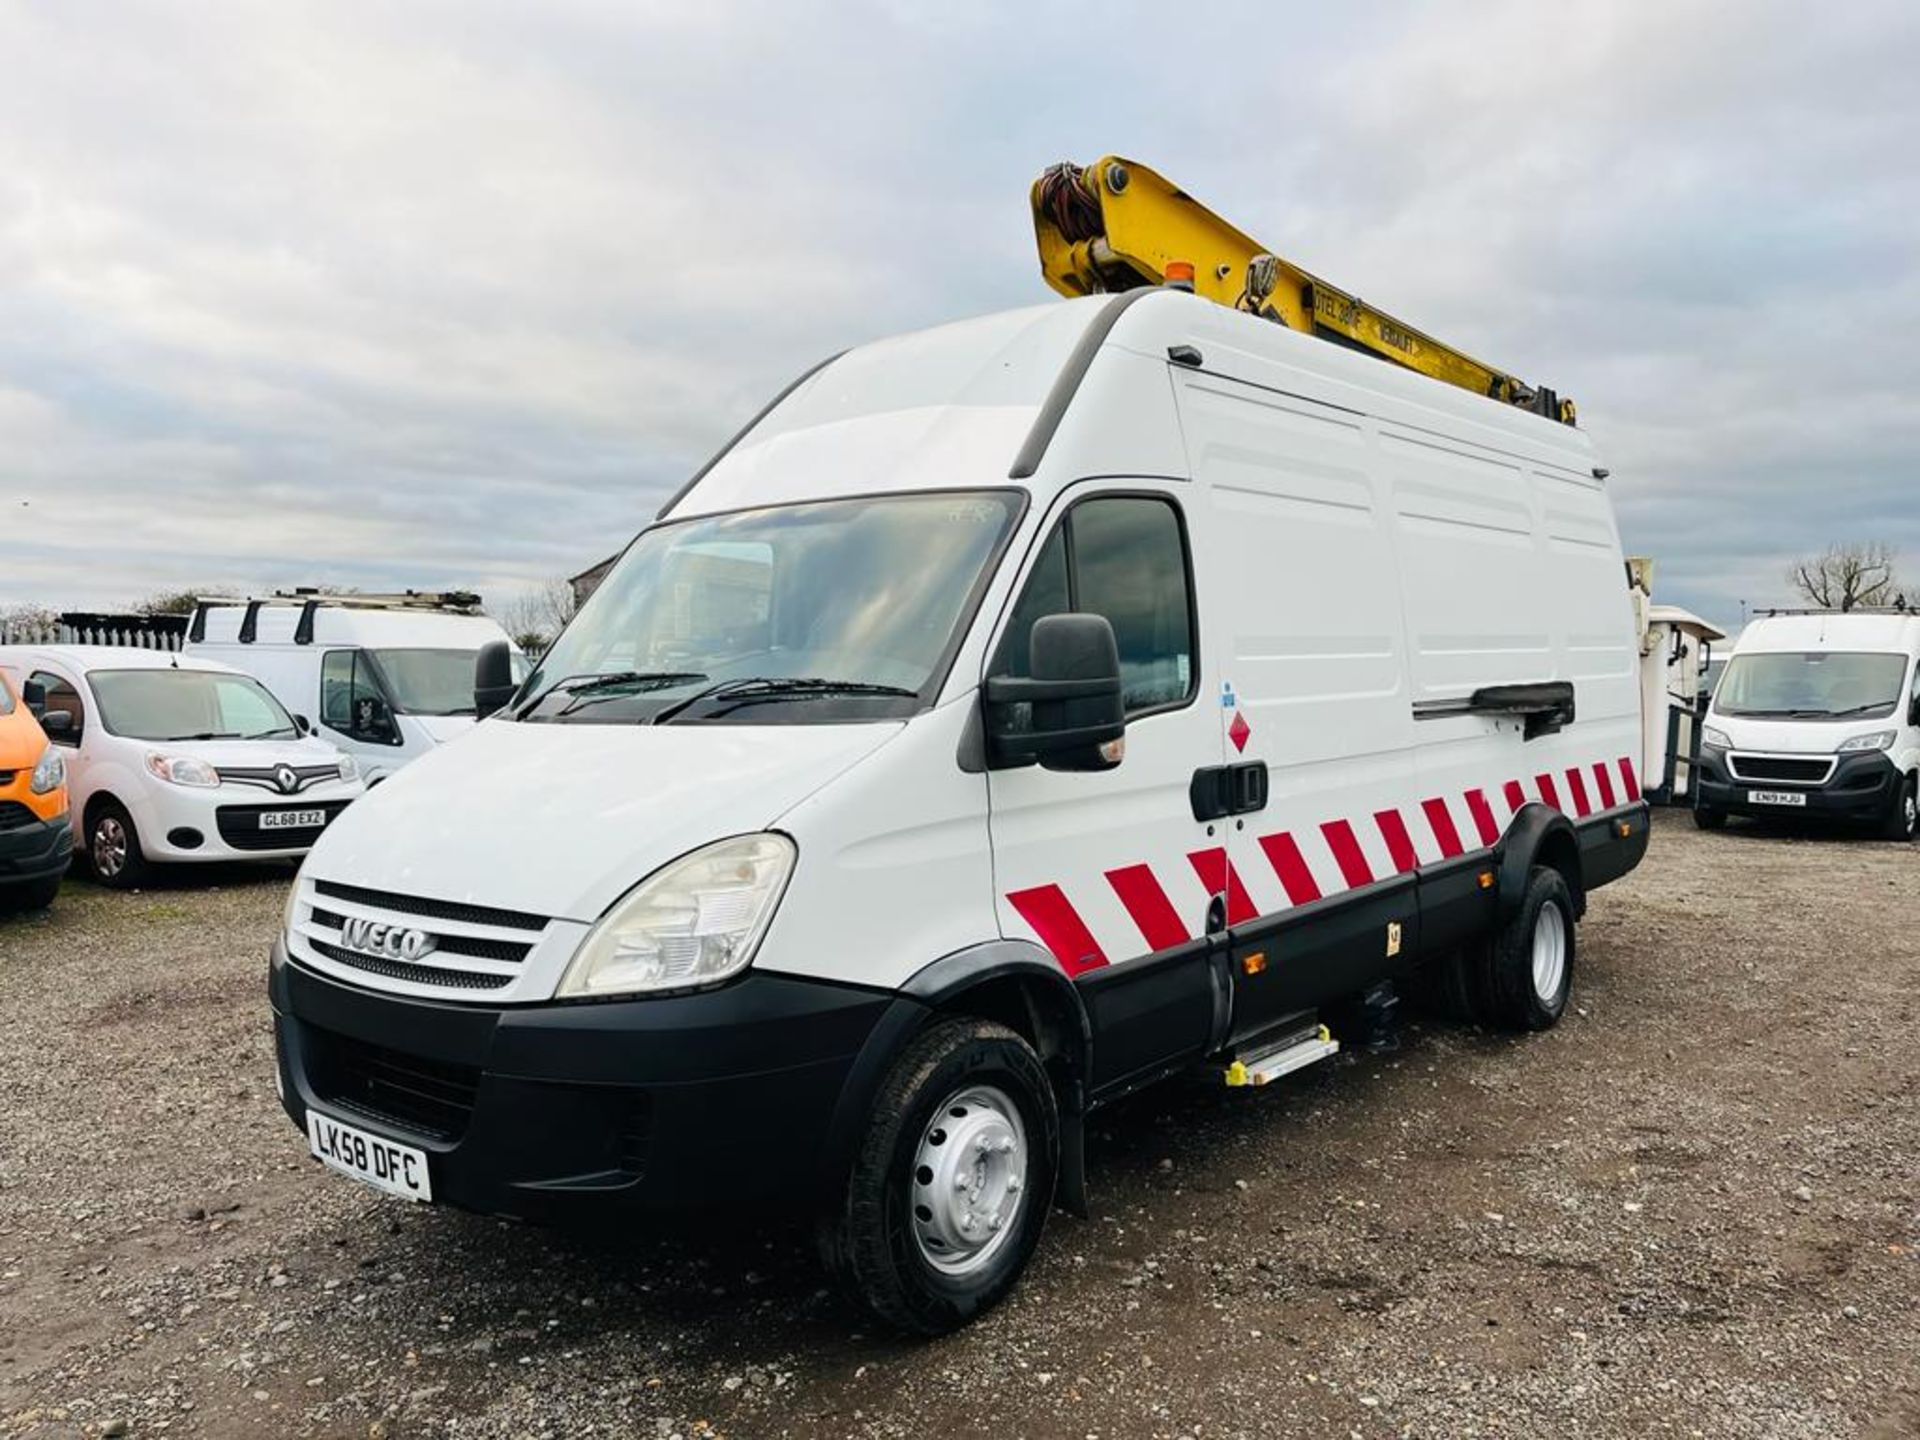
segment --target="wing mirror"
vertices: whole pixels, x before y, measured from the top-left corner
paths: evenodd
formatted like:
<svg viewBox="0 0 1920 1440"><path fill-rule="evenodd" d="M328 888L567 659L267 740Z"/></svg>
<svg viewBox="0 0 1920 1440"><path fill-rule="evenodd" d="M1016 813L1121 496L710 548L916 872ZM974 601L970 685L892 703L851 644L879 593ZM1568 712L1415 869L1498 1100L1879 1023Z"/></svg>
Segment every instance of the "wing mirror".
<svg viewBox="0 0 1920 1440"><path fill-rule="evenodd" d="M38 718L44 718L46 695L44 684L33 680L26 680L21 687L21 698L31 714Z"/></svg>
<svg viewBox="0 0 1920 1440"><path fill-rule="evenodd" d="M296 734L303 738L313 733L313 725L310 719L304 715L294 714L292 718Z"/></svg>
<svg viewBox="0 0 1920 1440"><path fill-rule="evenodd" d="M995 676L985 682L990 764L995 768L1011 768L1037 762L1047 769L1097 772L1120 764L1125 719L1117 644L1111 624L1104 616L1069 612L1040 618L1031 628L1029 649L1031 677Z"/></svg>
<svg viewBox="0 0 1920 1440"><path fill-rule="evenodd" d="M493 640L482 646L477 653L475 663L474 701L476 718L483 719L504 707L512 698L518 687L512 673L512 649L506 640Z"/></svg>
<svg viewBox="0 0 1920 1440"><path fill-rule="evenodd" d="M38 714L37 718L43 730L49 738L72 735L74 728L74 716L68 711L52 711Z"/></svg>

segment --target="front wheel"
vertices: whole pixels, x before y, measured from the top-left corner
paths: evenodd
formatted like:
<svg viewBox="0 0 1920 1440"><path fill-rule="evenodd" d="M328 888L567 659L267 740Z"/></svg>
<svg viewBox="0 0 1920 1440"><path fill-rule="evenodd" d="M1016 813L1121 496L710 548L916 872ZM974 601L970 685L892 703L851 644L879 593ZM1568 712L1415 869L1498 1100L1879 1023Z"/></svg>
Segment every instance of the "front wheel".
<svg viewBox="0 0 1920 1440"><path fill-rule="evenodd" d="M146 879L147 866L133 820L126 810L116 802L109 800L99 804L88 826L88 859L95 879L103 885L117 889L134 889Z"/></svg>
<svg viewBox="0 0 1920 1440"><path fill-rule="evenodd" d="M61 875L44 878L0 889L0 909L12 908L22 911L44 910L51 906L57 896L61 883Z"/></svg>
<svg viewBox="0 0 1920 1440"><path fill-rule="evenodd" d="M874 1101L873 1113L840 1195L820 1224L821 1249L826 1265L851 1296L900 1329L931 1335L953 1331L990 1307L1011 1290L1037 1246L1050 1208L1058 1164L1059 1119L1052 1087L1038 1056L1022 1037L1002 1024L957 1017L939 1022L917 1037L896 1060Z"/></svg>
<svg viewBox="0 0 1920 1440"><path fill-rule="evenodd" d="M1901 787L1893 805L1884 819L1881 830L1882 838L1895 841L1912 841L1920 831L1920 776L1908 775Z"/></svg>

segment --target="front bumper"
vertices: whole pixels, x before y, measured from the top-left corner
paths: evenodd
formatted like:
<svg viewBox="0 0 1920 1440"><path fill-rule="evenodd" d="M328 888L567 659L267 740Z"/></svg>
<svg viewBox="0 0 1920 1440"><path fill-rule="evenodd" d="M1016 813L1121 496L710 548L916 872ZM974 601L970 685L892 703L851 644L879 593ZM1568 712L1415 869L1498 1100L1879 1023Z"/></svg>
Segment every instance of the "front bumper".
<svg viewBox="0 0 1920 1440"><path fill-rule="evenodd" d="M62 874L69 867L72 851L72 834L69 816L63 813L49 820L39 820L0 831L0 884L35 881Z"/></svg>
<svg viewBox="0 0 1920 1440"><path fill-rule="evenodd" d="M889 1008L907 1004L884 992L755 972L714 991L677 997L495 1008L407 999L346 985L292 963L276 941L269 982L284 1108L300 1128L310 1106L361 1128L428 1151L434 1197L468 1210L548 1219L597 1210L708 1210L767 1202L789 1214L810 1201L829 1153L834 1116L858 1057Z"/></svg>
<svg viewBox="0 0 1920 1440"><path fill-rule="evenodd" d="M130 802L145 858L158 863L287 859L303 857L360 792L358 787L325 786L293 796L229 784L210 788L154 786ZM262 829L259 816L272 811L321 811L326 817L325 825L286 830Z"/></svg>
<svg viewBox="0 0 1920 1440"><path fill-rule="evenodd" d="M1881 820L1895 803L1904 777L1884 752L1876 751L1841 756L1827 782L1818 786L1785 782L1739 781L1732 776L1725 751L1705 749L1701 753L1696 802L1701 808L1780 819L1807 816L1836 821L1871 822ZM1749 797L1754 790L1805 793L1805 806L1754 804Z"/></svg>

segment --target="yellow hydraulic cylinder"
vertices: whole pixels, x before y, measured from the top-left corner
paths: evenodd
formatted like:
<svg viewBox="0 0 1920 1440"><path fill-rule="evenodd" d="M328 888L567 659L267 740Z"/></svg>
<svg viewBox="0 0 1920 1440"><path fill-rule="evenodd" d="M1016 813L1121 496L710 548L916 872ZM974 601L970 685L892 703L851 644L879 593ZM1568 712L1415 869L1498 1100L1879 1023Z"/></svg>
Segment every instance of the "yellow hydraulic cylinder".
<svg viewBox="0 0 1920 1440"><path fill-rule="evenodd" d="M1426 375L1569 424L1576 422L1574 402L1523 382L1425 334L1278 257L1154 171L1120 157L1108 156L1090 166L1057 165L1044 172L1031 188L1031 200L1043 276L1053 289L1068 296L1120 291L1167 282L1170 265L1181 281L1188 265L1197 295L1371 353Z"/></svg>

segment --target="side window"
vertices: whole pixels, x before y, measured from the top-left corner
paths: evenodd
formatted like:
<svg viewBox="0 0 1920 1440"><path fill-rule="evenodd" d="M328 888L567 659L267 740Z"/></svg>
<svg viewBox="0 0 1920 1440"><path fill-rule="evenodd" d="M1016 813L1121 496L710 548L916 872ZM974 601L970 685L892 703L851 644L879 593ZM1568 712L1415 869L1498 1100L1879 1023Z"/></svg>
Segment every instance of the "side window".
<svg viewBox="0 0 1920 1440"><path fill-rule="evenodd" d="M335 650L326 653L322 663L320 685L320 722L337 731L345 732L350 728L353 673L353 651Z"/></svg>
<svg viewBox="0 0 1920 1440"><path fill-rule="evenodd" d="M392 717L391 707L365 656L360 651L329 651L323 658L321 678L321 723L356 739L376 743L399 743L400 739Z"/></svg>
<svg viewBox="0 0 1920 1440"><path fill-rule="evenodd" d="M31 681L43 687L45 695L44 716L62 712L71 716L70 728L63 734L49 736L57 743L73 747L79 743L83 731L85 716L85 705L75 686L65 679L49 672L41 671L31 675Z"/></svg>
<svg viewBox="0 0 1920 1440"><path fill-rule="evenodd" d="M1189 581L1189 561L1179 516L1172 503L1152 497L1108 496L1085 500L1072 507L1049 539L1014 610L992 670L999 674L1028 675L1028 638L1034 619L1068 610L1104 615L1114 628L1119 653L1126 710L1131 714L1184 702L1193 693L1195 644Z"/></svg>

